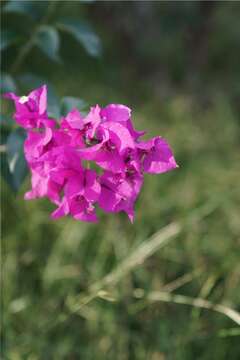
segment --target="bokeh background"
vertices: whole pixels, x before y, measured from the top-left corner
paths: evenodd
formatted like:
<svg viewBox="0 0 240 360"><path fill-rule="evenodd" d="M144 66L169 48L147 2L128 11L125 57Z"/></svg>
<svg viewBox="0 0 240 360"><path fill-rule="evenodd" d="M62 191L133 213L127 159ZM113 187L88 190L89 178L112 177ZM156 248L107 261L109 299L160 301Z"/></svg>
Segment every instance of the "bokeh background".
<svg viewBox="0 0 240 360"><path fill-rule="evenodd" d="M88 105L97 103L102 106L113 102L126 104L133 109L133 119L136 129L146 129L149 137L159 134L167 138L173 149L180 169L158 176L146 176L144 186L136 205L136 220L132 226L124 214L110 215L99 214L100 220L98 225L82 223L69 218L53 221L48 218L54 207L48 200L24 201L23 195L30 185L30 181L20 170L9 177L3 159L2 204L2 307L3 313L1 338L3 358L11 360L59 359L174 360L190 359L219 360L240 358L240 335L237 314L230 318L229 309L240 310L240 203L239 172L240 72L239 66L240 46L240 3L234 2L76 1L2 1L2 91L14 89L21 95L43 82L50 85L52 111L59 112L58 99L70 96L84 100ZM14 107L2 101L2 143L15 126L8 120ZM148 254L154 233L160 243ZM166 237L166 228L169 224L175 228L174 235ZM214 304L223 304L226 308L219 312ZM201 303L210 306L209 310L200 308ZM195 298L201 298L203 303L196 302ZM145 251L139 251L143 243Z"/></svg>

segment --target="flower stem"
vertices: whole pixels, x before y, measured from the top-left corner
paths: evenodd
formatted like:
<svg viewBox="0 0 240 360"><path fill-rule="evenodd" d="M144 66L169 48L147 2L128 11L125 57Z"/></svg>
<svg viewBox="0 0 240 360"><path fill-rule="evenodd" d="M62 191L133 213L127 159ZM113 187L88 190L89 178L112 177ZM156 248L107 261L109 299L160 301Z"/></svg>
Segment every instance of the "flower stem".
<svg viewBox="0 0 240 360"><path fill-rule="evenodd" d="M56 7L58 0L52 0L54 1L50 1L45 15L42 19L42 20L35 28L32 33L32 34L27 42L21 47L17 57L11 67L10 72L14 74L17 72L32 49L35 43L36 34L43 25L47 24L53 13Z"/></svg>

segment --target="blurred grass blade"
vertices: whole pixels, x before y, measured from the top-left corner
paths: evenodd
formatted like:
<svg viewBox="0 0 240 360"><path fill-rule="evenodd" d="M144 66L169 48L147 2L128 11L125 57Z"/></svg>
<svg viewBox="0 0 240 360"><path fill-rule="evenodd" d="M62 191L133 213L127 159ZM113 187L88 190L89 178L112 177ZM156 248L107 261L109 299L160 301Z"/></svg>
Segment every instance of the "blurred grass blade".
<svg viewBox="0 0 240 360"><path fill-rule="evenodd" d="M97 34L96 34L88 23L76 20L70 19L62 19L57 25L58 28L69 33L84 47L86 51L90 56L97 57L101 55L102 51L102 47L100 39Z"/></svg>
<svg viewBox="0 0 240 360"><path fill-rule="evenodd" d="M211 274L207 279L200 290L199 297L204 299L207 298L210 293L214 287L217 281L218 277L219 276L215 274ZM198 319L200 315L201 309L199 308L194 308L192 312L192 315L195 321L198 321Z"/></svg>
<svg viewBox="0 0 240 360"><path fill-rule="evenodd" d="M113 296L108 292L104 290L100 290L97 294L98 297L102 299L107 301L114 302L117 300L116 297Z"/></svg>
<svg viewBox="0 0 240 360"><path fill-rule="evenodd" d="M84 296L80 295L71 300L71 305L69 309L71 313L76 313L81 310L83 306L87 304L97 297L104 291L105 286L115 285L119 281L132 270L139 266L148 258L152 255L158 250L167 244L179 234L181 230L181 226L176 223L172 223L160 230L148 239L142 243L124 260L115 269L100 280L90 286L88 294ZM66 300L69 302L69 299Z"/></svg>
<svg viewBox="0 0 240 360"><path fill-rule="evenodd" d="M157 251L168 243L173 239L179 234L181 230L181 226L177 223L172 223L160 230L148 239L142 243L124 260L117 267L117 268L107 275L101 280L90 287L90 290L94 291L99 290L104 286L109 285L114 285L123 277L128 273L138 266L140 266L145 260L151 256Z"/></svg>
<svg viewBox="0 0 240 360"><path fill-rule="evenodd" d="M154 302L159 301L180 304L189 305L194 307L207 309L216 311L228 317L232 320L239 325L240 325L240 314L236 311L228 307L221 304L214 304L209 301L206 300L201 298L194 298L182 295L175 295L168 293L170 292L152 291L154 292L150 292L147 296L147 300Z"/></svg>
<svg viewBox="0 0 240 360"><path fill-rule="evenodd" d="M167 292L171 292L181 287L189 282L191 282L195 277L200 276L201 272L202 274L203 269L200 268L190 273L185 274L182 276L167 284L163 286L163 290Z"/></svg>
<svg viewBox="0 0 240 360"><path fill-rule="evenodd" d="M52 60L55 61L59 62L60 61L59 52L58 54L59 50L60 41L58 32L54 27L46 25L40 27L40 28L36 34L35 42L37 46L41 49L46 56Z"/></svg>
<svg viewBox="0 0 240 360"><path fill-rule="evenodd" d="M238 326L238 328L222 329L219 331L218 336L221 337L239 336L240 336L240 329Z"/></svg>

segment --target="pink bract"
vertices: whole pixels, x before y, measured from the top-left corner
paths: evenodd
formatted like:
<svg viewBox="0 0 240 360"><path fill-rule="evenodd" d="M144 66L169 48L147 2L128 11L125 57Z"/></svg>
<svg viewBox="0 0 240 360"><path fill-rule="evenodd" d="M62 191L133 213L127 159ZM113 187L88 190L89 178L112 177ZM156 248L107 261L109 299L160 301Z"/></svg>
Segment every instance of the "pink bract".
<svg viewBox="0 0 240 360"><path fill-rule="evenodd" d="M59 121L55 119L49 119L47 112L47 86L45 85L32 91L26 96L19 97L13 93L6 93L5 97L14 101L16 111L14 117L17 123L22 127L26 129L27 135L24 146L25 157L31 172L31 179L32 189L24 195L27 200L37 198L46 197L53 203L57 205L57 209L52 213L52 218L57 218L68 215L78 220L90 222L97 222L96 208L97 204L106 213L116 213L124 210L132 223L134 219L134 206L144 181L144 173L158 174L166 172L178 167L170 147L166 140L160 137L155 137L149 140L139 140L146 132L134 130L131 118L131 109L124 105L118 104L111 104L102 109L98 104L91 108L88 114L84 116L75 108Z"/></svg>
<svg viewBox="0 0 240 360"><path fill-rule="evenodd" d="M16 113L15 111L14 117L17 123L22 127L26 129L39 128L46 126L49 127L54 127L55 121L47 117L47 86L43 84L43 86L30 92L27 96L18 97L17 95L11 92L4 95L4 97L10 99L14 101L15 105Z"/></svg>

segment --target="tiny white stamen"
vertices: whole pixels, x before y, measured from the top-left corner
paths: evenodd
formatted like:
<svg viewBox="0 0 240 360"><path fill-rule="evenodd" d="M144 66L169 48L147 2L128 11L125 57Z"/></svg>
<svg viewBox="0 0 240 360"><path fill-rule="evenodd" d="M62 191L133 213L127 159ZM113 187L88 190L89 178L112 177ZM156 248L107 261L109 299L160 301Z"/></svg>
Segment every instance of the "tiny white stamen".
<svg viewBox="0 0 240 360"><path fill-rule="evenodd" d="M23 104L28 101L28 97L26 96L22 96L19 100L20 103Z"/></svg>

